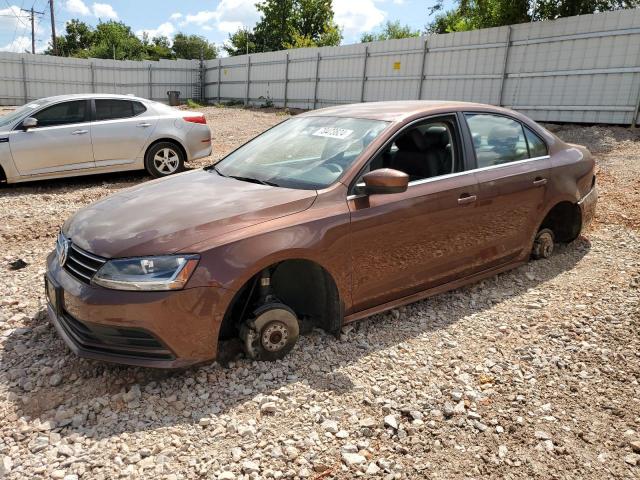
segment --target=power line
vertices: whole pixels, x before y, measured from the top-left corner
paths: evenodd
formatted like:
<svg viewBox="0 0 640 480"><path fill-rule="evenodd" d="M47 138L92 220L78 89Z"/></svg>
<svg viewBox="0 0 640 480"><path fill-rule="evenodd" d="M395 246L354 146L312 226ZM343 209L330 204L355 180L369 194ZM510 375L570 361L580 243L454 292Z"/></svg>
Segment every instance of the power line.
<svg viewBox="0 0 640 480"><path fill-rule="evenodd" d="M16 22L15 25L13 36L11 42L7 45L12 46L13 46L17 36L19 26L22 24L24 28L28 28L28 26L20 21L21 22ZM14 14L11 16L16 16L16 15L13 11L13 7L9 6L10 11ZM20 10L24 5L24 0L21 0ZM8 2L4 1L6 2L8 6Z"/></svg>
<svg viewBox="0 0 640 480"><path fill-rule="evenodd" d="M35 54L35 15L44 15L44 12L41 12L35 11L33 5L30 10L22 9L20 10L30 13L31 27L32 50L31 54ZM35 6L35 1L34 4Z"/></svg>
<svg viewBox="0 0 640 480"><path fill-rule="evenodd" d="M7 6L9 10L16 19L26 27L28 27L28 24L24 22L23 22L22 18L26 18L18 15L15 12L12 5L9 4L8 0L4 0L4 2ZM24 11L22 10L24 9L20 8L21 11Z"/></svg>

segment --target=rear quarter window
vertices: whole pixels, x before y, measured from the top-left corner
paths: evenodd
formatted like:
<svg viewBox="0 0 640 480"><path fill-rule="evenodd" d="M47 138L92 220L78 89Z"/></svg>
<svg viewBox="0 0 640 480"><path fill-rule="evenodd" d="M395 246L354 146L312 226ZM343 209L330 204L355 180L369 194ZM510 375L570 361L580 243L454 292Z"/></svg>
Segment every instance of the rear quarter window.
<svg viewBox="0 0 640 480"><path fill-rule="evenodd" d="M539 157L547 155L548 153L547 147L544 141L536 134L532 130L525 126L524 129L529 149L529 153L531 158Z"/></svg>

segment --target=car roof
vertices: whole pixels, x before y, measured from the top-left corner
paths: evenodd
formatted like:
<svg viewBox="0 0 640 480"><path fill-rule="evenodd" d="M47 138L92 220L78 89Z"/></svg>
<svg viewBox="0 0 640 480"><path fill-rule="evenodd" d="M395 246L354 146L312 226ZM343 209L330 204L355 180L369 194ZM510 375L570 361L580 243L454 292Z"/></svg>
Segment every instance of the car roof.
<svg viewBox="0 0 640 480"><path fill-rule="evenodd" d="M131 95L100 93L85 93L81 94L70 94L53 96L41 98L34 102L57 102L61 101L78 99L97 98L104 98L125 99L130 100L145 101L146 99Z"/></svg>
<svg viewBox="0 0 640 480"><path fill-rule="evenodd" d="M508 110L490 105L467 102L424 100L412 100L410 101L388 101L351 104L325 108L304 113L300 116L328 116L362 118L397 122L418 114L441 113L445 111L478 110L504 113Z"/></svg>

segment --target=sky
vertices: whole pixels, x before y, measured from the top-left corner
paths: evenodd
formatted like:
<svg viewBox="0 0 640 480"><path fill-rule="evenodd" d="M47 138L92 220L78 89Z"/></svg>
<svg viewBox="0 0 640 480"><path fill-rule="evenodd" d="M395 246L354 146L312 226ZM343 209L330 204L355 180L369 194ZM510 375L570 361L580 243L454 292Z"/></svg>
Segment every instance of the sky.
<svg viewBox="0 0 640 480"><path fill-rule="evenodd" d="M151 36L164 35L170 38L178 32L201 35L220 46L239 27L253 27L259 18L255 6L256 0L184 0L178 1L146 0L54 0L57 33L63 32L65 23L74 17L94 26L100 21L119 20L130 26L140 36L146 31ZM388 20L398 20L416 29L423 30L430 20L428 9L436 0L333 0L336 23L343 29L343 44L357 43L362 33L375 30ZM36 51L41 52L47 48L51 32L48 0L0 0L0 51L22 52L31 48L30 14L20 10L33 8L45 14L36 16ZM454 0L446 0L445 5L451 5Z"/></svg>

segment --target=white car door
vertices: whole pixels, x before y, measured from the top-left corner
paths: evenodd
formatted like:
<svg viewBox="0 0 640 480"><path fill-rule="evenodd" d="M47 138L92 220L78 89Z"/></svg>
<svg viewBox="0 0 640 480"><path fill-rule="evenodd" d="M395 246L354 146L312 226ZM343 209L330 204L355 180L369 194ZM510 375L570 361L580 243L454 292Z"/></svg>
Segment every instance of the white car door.
<svg viewBox="0 0 640 480"><path fill-rule="evenodd" d="M144 116L146 108L141 102L121 99L97 99L95 101L95 115L91 125L91 134L95 162L97 167L133 163L137 157L142 156L142 149L157 124L157 118L150 116Z"/></svg>
<svg viewBox="0 0 640 480"><path fill-rule="evenodd" d="M18 129L11 132L9 136L9 144L15 166L21 175L33 175L87 168L92 168L94 164L90 131L90 104L88 100L75 100L62 102L47 107L31 115L39 121L36 127L25 130Z"/></svg>

